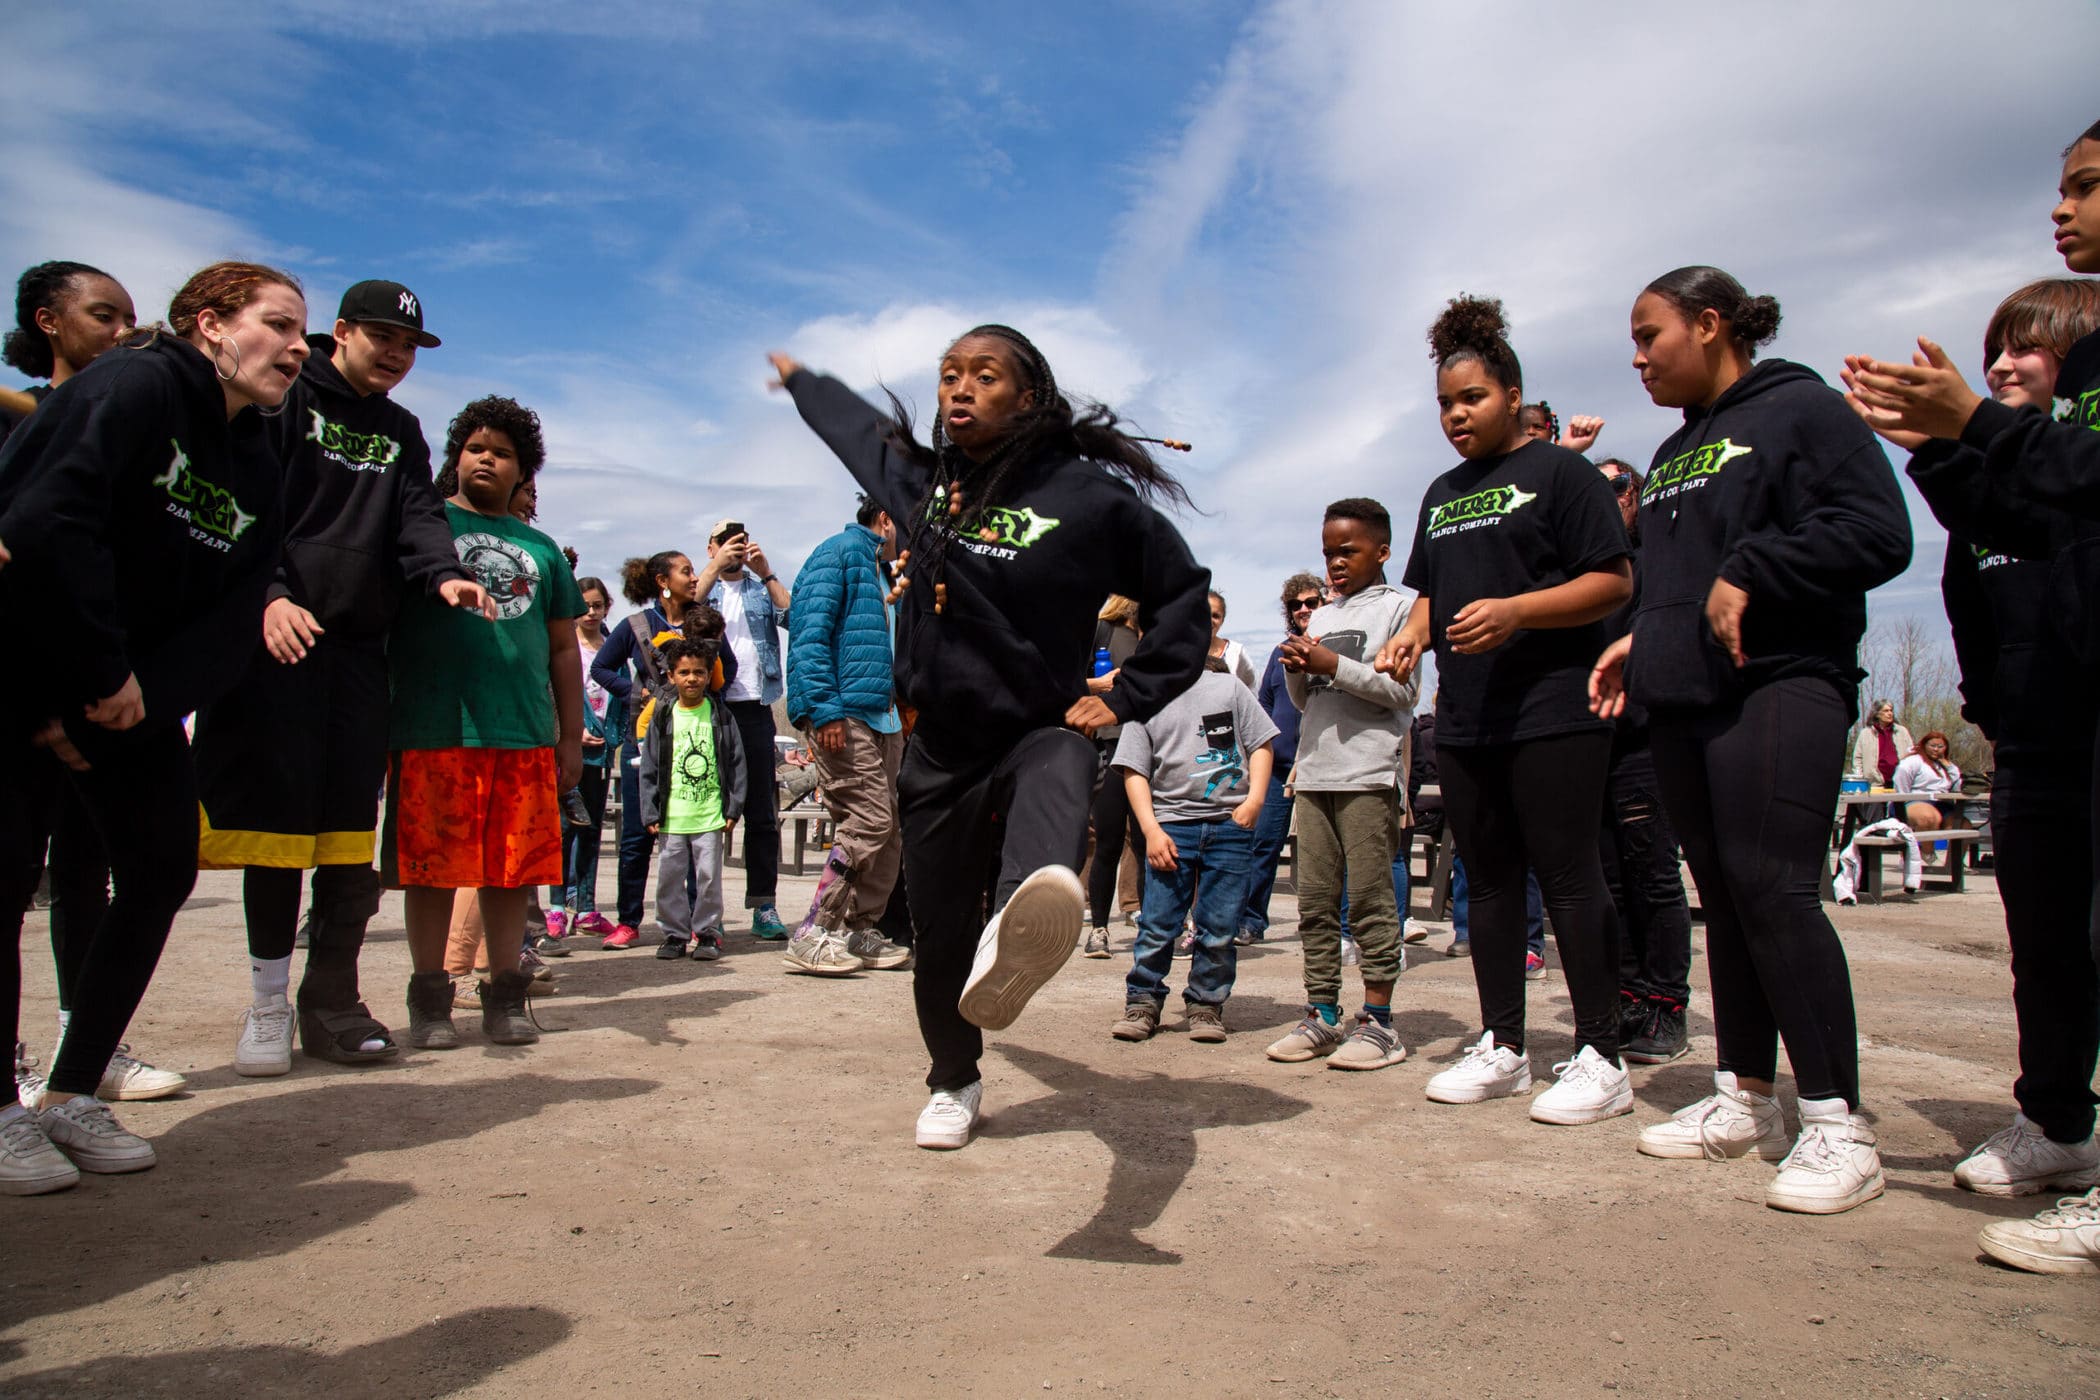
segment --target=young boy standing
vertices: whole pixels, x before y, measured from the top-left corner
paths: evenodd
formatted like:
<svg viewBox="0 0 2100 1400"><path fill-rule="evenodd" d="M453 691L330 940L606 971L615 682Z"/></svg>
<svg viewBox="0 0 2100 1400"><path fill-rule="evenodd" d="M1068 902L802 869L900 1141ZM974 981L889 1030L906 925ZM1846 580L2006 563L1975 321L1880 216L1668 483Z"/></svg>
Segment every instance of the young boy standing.
<svg viewBox="0 0 2100 1400"><path fill-rule="evenodd" d="M449 426L444 483L456 487L445 508L459 562L496 602L494 625L423 597L406 601L390 639L390 753L382 860L385 882L405 890L405 916L414 971L408 987L411 1046L444 1050L460 1043L451 1022L452 986L443 964L456 889L478 889L492 978L479 989L484 1033L495 1044L528 1044L539 1038L524 1012L528 976L519 969L528 889L560 879L562 860L558 793L576 784L581 770L581 671L573 619L584 610L570 567L553 540L511 516L513 492L536 473L546 457L538 417L509 398L487 397L468 404Z"/></svg>
<svg viewBox="0 0 2100 1400"><path fill-rule="evenodd" d="M642 745L640 783L642 817L650 833L661 838L655 911L665 936L656 956L664 960L690 957L708 962L720 957L723 938L722 866L725 848L743 807L747 767L735 718L727 706L709 698L715 672L715 643L679 637L661 648L677 702L653 708ZM688 896L689 873L695 894Z"/></svg>
<svg viewBox="0 0 2100 1400"><path fill-rule="evenodd" d="M1333 600L1316 610L1303 635L1287 637L1281 648L1289 697L1303 712L1294 785L1298 825L1297 865L1307 1013L1297 1027L1266 1049L1270 1059L1295 1063L1326 1054L1331 1069L1368 1070L1398 1063L1408 1054L1391 1027L1391 991L1403 968L1398 910L1390 872L1397 839L1399 769L1416 693L1412 682L1399 682L1372 669L1379 650L1407 620L1407 603L1383 579L1391 541L1390 514L1375 500L1348 497L1327 507L1321 541ZM1351 1031L1340 1027L1341 895L1345 879L1352 930L1360 952L1365 1004Z"/></svg>
<svg viewBox="0 0 2100 1400"><path fill-rule="evenodd" d="M1239 917L1253 871L1254 844L1273 762L1272 742L1279 732L1249 688L1228 671L1223 657L1213 657L1195 683L1148 721L1124 725L1112 763L1125 785L1130 809L1147 840L1143 900L1124 1014L1110 1032L1120 1040L1143 1041L1158 1029L1177 937L1194 904L1197 933L1184 994L1188 1035L1197 1042L1221 1042L1227 1037L1223 1011L1235 978Z"/></svg>

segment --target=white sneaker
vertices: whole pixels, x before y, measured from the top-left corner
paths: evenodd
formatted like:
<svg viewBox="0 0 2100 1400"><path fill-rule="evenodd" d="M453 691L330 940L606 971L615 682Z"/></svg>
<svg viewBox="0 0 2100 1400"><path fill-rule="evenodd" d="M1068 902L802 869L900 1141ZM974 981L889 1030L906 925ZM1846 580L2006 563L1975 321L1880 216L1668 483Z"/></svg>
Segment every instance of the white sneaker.
<svg viewBox="0 0 2100 1400"><path fill-rule="evenodd" d="M838 931L819 927L807 933L799 933L790 938L782 963L789 972L823 976L847 976L863 970L863 960L848 951L844 935Z"/></svg>
<svg viewBox="0 0 2100 1400"><path fill-rule="evenodd" d="M1642 1129L1636 1146L1640 1153L1658 1158L1724 1160L1753 1154L1765 1161L1780 1161L1791 1151L1792 1141L1785 1129L1782 1111L1776 1098L1741 1089L1733 1072L1717 1071L1714 1076L1716 1092L1676 1112L1669 1120Z"/></svg>
<svg viewBox="0 0 2100 1400"><path fill-rule="evenodd" d="M1592 1045L1584 1045L1575 1058L1555 1065L1556 1082L1531 1101L1530 1116L1536 1122L1559 1125L1576 1125L1592 1123L1632 1112L1633 1096L1628 1070L1600 1055Z"/></svg>
<svg viewBox="0 0 2100 1400"><path fill-rule="evenodd" d="M981 1119L982 1084L979 1080L959 1090L936 1090L917 1119L916 1142L920 1148L940 1150L957 1149L966 1145Z"/></svg>
<svg viewBox="0 0 2100 1400"><path fill-rule="evenodd" d="M1873 1131L1859 1114L1849 1112L1843 1099L1801 1100L1801 1133L1766 1192L1766 1204L1772 1208L1802 1213L1833 1214L1849 1210L1883 1194L1885 1184Z"/></svg>
<svg viewBox="0 0 2100 1400"><path fill-rule="evenodd" d="M1491 1032L1484 1032L1479 1041L1467 1047L1459 1063L1431 1077L1424 1091L1431 1101L1449 1104L1470 1104L1495 1098L1526 1095L1531 1091L1532 1083L1528 1054L1497 1045Z"/></svg>
<svg viewBox="0 0 2100 1400"><path fill-rule="evenodd" d="M96 1090L96 1096L106 1101L149 1101L168 1097L185 1090L187 1081L181 1074L159 1069L130 1055L128 1045L120 1043Z"/></svg>
<svg viewBox="0 0 2100 1400"><path fill-rule="evenodd" d="M845 946L848 953L858 958L866 968L876 970L894 970L907 966L912 960L912 950L889 941L876 928L870 928L847 934Z"/></svg>
<svg viewBox="0 0 2100 1400"><path fill-rule="evenodd" d="M2054 1209L2043 1211L2031 1221L2000 1221L1984 1227L1979 1236L1980 1247L1991 1257L2016 1268L2037 1273L2100 1275L2100 1187L2080 1196L2060 1199Z"/></svg>
<svg viewBox="0 0 2100 1400"><path fill-rule="evenodd" d="M263 1005L252 1005L243 1011L236 1048L234 1068L243 1077L272 1077L287 1074L291 1065L294 1019L290 1001L282 996L275 996Z"/></svg>
<svg viewBox="0 0 2100 1400"><path fill-rule="evenodd" d="M17 1195L47 1194L74 1186L79 1180L79 1169L48 1140L36 1115L16 1104L0 1110L0 1194Z"/></svg>
<svg viewBox="0 0 2100 1400"><path fill-rule="evenodd" d="M1012 1025L1033 995L1055 974L1074 951L1084 915L1084 891L1076 874L1066 866L1046 866L1030 874L982 933L974 965L957 1004L962 1017L985 1030L1000 1030Z"/></svg>
<svg viewBox="0 0 2100 1400"><path fill-rule="evenodd" d="M1419 920L1408 918L1403 921L1403 943L1413 944L1426 941L1430 935L1430 929Z"/></svg>
<svg viewBox="0 0 2100 1400"><path fill-rule="evenodd" d="M38 1060L28 1049L25 1043L19 1041L15 1043L14 1066L15 1100L23 1107L32 1110L40 1108L45 1081L38 1068Z"/></svg>
<svg viewBox="0 0 2100 1400"><path fill-rule="evenodd" d="M2055 1142L2022 1113L2017 1112L2011 1126L1991 1136L1953 1170L1958 1186L1984 1195L2006 1197L2034 1194L2046 1189L2077 1190L2100 1184L2100 1144L2091 1136L2078 1145Z"/></svg>
<svg viewBox="0 0 2100 1400"><path fill-rule="evenodd" d="M122 1128L107 1105L92 1096L80 1096L41 1111L38 1120L45 1136L82 1171L111 1174L139 1171L154 1167L157 1159L151 1144Z"/></svg>

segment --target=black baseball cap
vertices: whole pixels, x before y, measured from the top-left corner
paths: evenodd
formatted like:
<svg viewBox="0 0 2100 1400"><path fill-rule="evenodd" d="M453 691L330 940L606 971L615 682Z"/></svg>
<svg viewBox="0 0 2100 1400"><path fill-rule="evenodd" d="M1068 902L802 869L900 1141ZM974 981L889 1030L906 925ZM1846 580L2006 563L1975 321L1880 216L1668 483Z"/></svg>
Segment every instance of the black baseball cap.
<svg viewBox="0 0 2100 1400"><path fill-rule="evenodd" d="M339 319L354 322L374 322L404 327L416 332L416 344L423 349L441 346L440 339L424 330L421 302L408 288L396 282L375 279L358 282L345 292L338 313Z"/></svg>

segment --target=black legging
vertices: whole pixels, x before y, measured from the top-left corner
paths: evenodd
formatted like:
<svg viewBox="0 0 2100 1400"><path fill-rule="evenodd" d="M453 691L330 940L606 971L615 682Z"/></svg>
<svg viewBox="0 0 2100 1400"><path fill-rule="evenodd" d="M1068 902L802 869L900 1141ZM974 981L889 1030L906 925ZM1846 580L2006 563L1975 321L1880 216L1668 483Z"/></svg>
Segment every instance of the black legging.
<svg viewBox="0 0 2100 1400"><path fill-rule="evenodd" d="M104 916L78 959L69 1027L47 1082L58 1093L93 1094L149 985L174 918L195 884L199 826L198 799L188 742L179 724L150 721L123 734L97 730L73 734L91 769L67 775L108 854L114 892ZM53 792L48 756L19 740L0 749L0 863L19 884L39 827L35 805ZM0 891L8 901L6 950L0 957L0 1003L5 1005L7 1041L19 1034L21 912L28 889Z"/></svg>
<svg viewBox="0 0 2100 1400"><path fill-rule="evenodd" d="M1651 725L1651 741L1664 802L1694 876L1705 917L1718 1069L1756 1080L1773 1081L1777 1068L1777 1040L1784 1043L1801 1099L1841 1098L1855 1110L1859 1103L1857 1031L1848 967L1842 945L1821 904L1820 889L1850 719L1848 702L1832 681L1801 677L1771 682L1748 693L1736 709L1689 719L1657 715Z"/></svg>
<svg viewBox="0 0 2100 1400"><path fill-rule="evenodd" d="M1534 870L1550 917L1575 1013L1577 1050L1590 1045L1605 1059L1617 1062L1619 923L1602 875L1596 832L1612 735L1600 729L1512 743L1436 749L1447 820L1466 862L1472 959L1484 1028L1498 1044L1522 1052L1525 1039L1526 871Z"/></svg>
<svg viewBox="0 0 2100 1400"><path fill-rule="evenodd" d="M377 908L382 887L377 871L369 865L322 864L312 872L313 948L345 952L353 959L362 945L366 924ZM302 881L307 873L298 868L247 867L244 872L243 894L249 952L252 959L269 960L291 957L295 947Z"/></svg>
<svg viewBox="0 0 2100 1400"><path fill-rule="evenodd" d="M1101 778L1092 805L1094 852L1088 876L1088 892L1092 926L1107 927L1114 911L1120 867L1127 841L1141 846L1142 838L1130 809L1122 773L1107 763L1105 752L1100 765ZM1112 754L1112 742L1105 747Z"/></svg>
<svg viewBox="0 0 2100 1400"><path fill-rule="evenodd" d="M929 746L924 717L907 747L898 782L904 866L916 940L914 995L920 1028L931 1062L926 1084L933 1089L959 1090L978 1080L983 1032L961 1016L957 1004L973 963L986 918L987 879L993 903L1001 905L1031 872L1056 863L1077 871L1085 854L1086 813L1097 760L1092 743L1071 729L1044 729L1027 734L1005 755L943 762Z"/></svg>

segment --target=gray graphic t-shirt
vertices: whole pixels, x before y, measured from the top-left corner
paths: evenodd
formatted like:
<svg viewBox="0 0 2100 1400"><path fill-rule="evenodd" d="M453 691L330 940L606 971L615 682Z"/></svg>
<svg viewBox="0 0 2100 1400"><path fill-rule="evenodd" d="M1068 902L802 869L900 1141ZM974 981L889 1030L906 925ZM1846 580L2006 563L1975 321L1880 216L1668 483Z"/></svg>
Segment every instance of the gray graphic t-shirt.
<svg viewBox="0 0 2100 1400"><path fill-rule="evenodd" d="M1155 816L1161 823L1224 820L1249 794L1249 760L1254 751L1279 733L1252 692L1232 674L1205 671L1196 682L1145 724L1125 724L1112 760L1115 767L1143 774L1152 784Z"/></svg>

